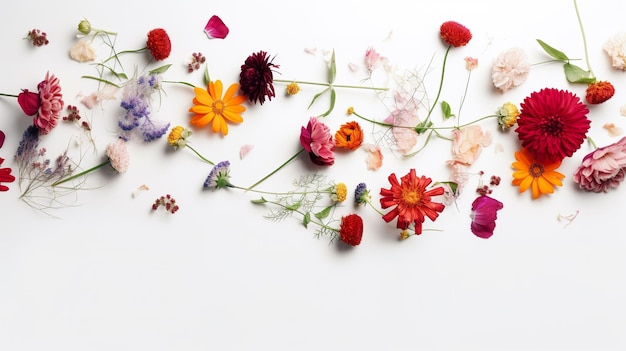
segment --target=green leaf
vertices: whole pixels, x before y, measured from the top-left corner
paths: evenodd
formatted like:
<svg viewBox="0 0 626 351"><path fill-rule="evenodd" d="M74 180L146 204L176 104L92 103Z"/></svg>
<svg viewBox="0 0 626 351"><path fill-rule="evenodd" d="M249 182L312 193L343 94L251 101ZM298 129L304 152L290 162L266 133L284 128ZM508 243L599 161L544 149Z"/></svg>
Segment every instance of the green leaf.
<svg viewBox="0 0 626 351"><path fill-rule="evenodd" d="M455 115L451 113L451 108L448 102L444 101L441 102L442 111L444 119L448 119L455 116Z"/></svg>
<svg viewBox="0 0 626 351"><path fill-rule="evenodd" d="M295 211L299 209L300 207L300 203L298 202L291 205L287 206L285 206L285 209L292 211Z"/></svg>
<svg viewBox="0 0 626 351"><path fill-rule="evenodd" d="M252 200L250 201L254 204L263 204L267 202L267 200L262 197L260 199Z"/></svg>
<svg viewBox="0 0 626 351"><path fill-rule="evenodd" d="M448 185L453 193L454 194L456 195L457 194L458 184L455 182L450 181L447 181L443 182L438 182L435 184L444 184Z"/></svg>
<svg viewBox="0 0 626 351"><path fill-rule="evenodd" d="M120 86L110 81L98 77L83 75L85 76L81 76L81 78L90 79L91 79L107 84L111 85L118 88L122 88Z"/></svg>
<svg viewBox="0 0 626 351"><path fill-rule="evenodd" d="M208 67L208 63L206 66L205 64L204 81L204 82L207 87L210 81L210 77Z"/></svg>
<svg viewBox="0 0 626 351"><path fill-rule="evenodd" d="M431 121L422 121L421 123L417 125L414 129L415 130L417 134L421 134L427 131L433 124Z"/></svg>
<svg viewBox="0 0 626 351"><path fill-rule="evenodd" d="M309 224L311 219L310 216L310 212L308 212L304 215L303 220L303 224L305 228L308 228L308 224Z"/></svg>
<svg viewBox="0 0 626 351"><path fill-rule="evenodd" d="M564 69L567 80L571 83L582 83L586 84L595 83L596 79L589 70L587 71L577 66L570 63L564 63Z"/></svg>
<svg viewBox="0 0 626 351"><path fill-rule="evenodd" d="M149 71L149 74L160 74L165 72L170 68L172 64L168 64L164 65Z"/></svg>
<svg viewBox="0 0 626 351"><path fill-rule="evenodd" d="M315 217L321 220L322 219L326 218L330 213L331 210L333 206L329 206L319 212L315 213Z"/></svg>
<svg viewBox="0 0 626 351"><path fill-rule="evenodd" d="M540 39L536 39L539 44L544 50L547 54L558 60L563 61L569 61L569 58L562 52L552 47L541 40Z"/></svg>
<svg viewBox="0 0 626 351"><path fill-rule="evenodd" d="M336 94L334 88L331 88L330 93L330 105L328 110L319 116L320 117L325 117L329 115L331 113L334 108L336 99Z"/></svg>
<svg viewBox="0 0 626 351"><path fill-rule="evenodd" d="M307 109L311 107L316 100L327 91L331 89L330 86L314 96L311 102L307 108Z"/></svg>
<svg viewBox="0 0 626 351"><path fill-rule="evenodd" d="M333 50L330 63L328 79L329 84L333 84L335 80L336 76L336 68L335 51Z"/></svg>

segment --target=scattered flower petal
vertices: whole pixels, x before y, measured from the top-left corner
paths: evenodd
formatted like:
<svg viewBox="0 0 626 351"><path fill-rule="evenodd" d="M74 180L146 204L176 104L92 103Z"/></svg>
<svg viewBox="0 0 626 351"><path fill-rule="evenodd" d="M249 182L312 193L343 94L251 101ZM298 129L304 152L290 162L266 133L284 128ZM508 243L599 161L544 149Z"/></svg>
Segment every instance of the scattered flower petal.
<svg viewBox="0 0 626 351"><path fill-rule="evenodd" d="M367 143L362 145L362 149L367 152L366 165L367 163L367 169L373 171L377 170L382 166L383 160L383 155L379 146L374 144Z"/></svg>
<svg viewBox="0 0 626 351"><path fill-rule="evenodd" d="M228 27L224 23L221 18L214 14L208 21L204 29L205 33L209 39L224 39L228 35L229 31Z"/></svg>
<svg viewBox="0 0 626 351"><path fill-rule="evenodd" d="M471 232L478 237L486 239L492 236L496 226L497 212L498 211L503 208L502 202L485 195L476 198L472 204L472 212L471 216L472 220L471 225Z"/></svg>
<svg viewBox="0 0 626 351"><path fill-rule="evenodd" d="M240 151L240 159L242 159L246 157L249 152L253 149L254 145L249 144L245 144L241 146Z"/></svg>
<svg viewBox="0 0 626 351"><path fill-rule="evenodd" d="M607 123L602 126L608 131L609 136L614 137L615 137L619 136L623 134L623 129L619 127L618 127L613 123Z"/></svg>

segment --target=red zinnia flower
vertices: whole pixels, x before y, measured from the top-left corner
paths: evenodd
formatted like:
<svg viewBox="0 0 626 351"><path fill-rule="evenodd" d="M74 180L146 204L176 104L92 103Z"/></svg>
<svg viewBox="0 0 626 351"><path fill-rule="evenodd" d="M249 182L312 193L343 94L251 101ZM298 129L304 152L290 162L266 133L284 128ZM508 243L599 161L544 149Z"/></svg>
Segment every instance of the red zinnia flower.
<svg viewBox="0 0 626 351"><path fill-rule="evenodd" d="M152 30L148 33L147 46L155 60L160 61L165 59L170 56L171 50L171 42L169 37L167 33L163 28L157 28Z"/></svg>
<svg viewBox="0 0 626 351"><path fill-rule="evenodd" d="M469 29L457 22L453 21L447 21L442 24L440 28L440 35L443 40L449 45L456 47L464 46L472 39L472 35Z"/></svg>
<svg viewBox="0 0 626 351"><path fill-rule="evenodd" d="M273 75L272 68L279 68L279 66L274 64L270 61L269 57L265 51L260 51L249 56L241 67L240 80L240 87L244 95L245 95L249 98L250 102L258 102L262 105L265 101L266 96L271 102L271 98L275 96L275 93L273 83Z"/></svg>
<svg viewBox="0 0 626 351"><path fill-rule="evenodd" d="M357 214L350 214L350 215L342 217L341 222L340 229L339 233L341 241L347 244L352 246L356 246L360 244L362 238L363 230L363 221L361 217Z"/></svg>
<svg viewBox="0 0 626 351"><path fill-rule="evenodd" d="M606 81L598 81L593 83L589 84L586 90L586 99L588 103L593 104L599 104L605 102L613 96L615 92L614 86L610 82Z"/></svg>
<svg viewBox="0 0 626 351"><path fill-rule="evenodd" d="M538 92L534 92L521 103L521 109L516 130L518 137L522 143L522 147L532 154L537 161L544 163L554 163L572 155L583 143L590 125L590 121L586 115L589 111L576 95L570 92L546 87Z"/></svg>
<svg viewBox="0 0 626 351"><path fill-rule="evenodd" d="M398 216L397 227L405 231L413 221L415 225L415 233L419 235L422 231L422 224L427 216L433 222L438 216L438 212L442 212L445 207L443 204L431 201L431 197L444 194L444 188L440 186L429 190L426 190L432 179L424 176L417 178L415 169L411 169L409 173L401 178L399 183L394 172L388 178L391 185L390 189L381 189L380 194L383 197L379 200L383 209L395 206L395 208L382 217L387 222L389 222Z"/></svg>

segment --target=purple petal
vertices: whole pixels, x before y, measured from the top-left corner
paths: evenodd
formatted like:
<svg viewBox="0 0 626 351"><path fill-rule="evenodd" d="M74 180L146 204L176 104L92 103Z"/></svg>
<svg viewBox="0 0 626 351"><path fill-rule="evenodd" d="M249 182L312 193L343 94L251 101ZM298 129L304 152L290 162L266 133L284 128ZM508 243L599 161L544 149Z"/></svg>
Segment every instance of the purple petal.
<svg viewBox="0 0 626 351"><path fill-rule="evenodd" d="M205 34L207 35L209 39L224 39L228 35L229 31L228 27L224 23L218 16L214 15L209 19L204 29Z"/></svg>
<svg viewBox="0 0 626 351"><path fill-rule="evenodd" d="M488 196L479 196L472 204L472 216L471 231L478 237L486 239L492 236L495 228L496 227L497 211L503 208L503 203Z"/></svg>
<svg viewBox="0 0 626 351"><path fill-rule="evenodd" d="M4 132L0 130L0 149L3 145L5 140L5 134Z"/></svg>

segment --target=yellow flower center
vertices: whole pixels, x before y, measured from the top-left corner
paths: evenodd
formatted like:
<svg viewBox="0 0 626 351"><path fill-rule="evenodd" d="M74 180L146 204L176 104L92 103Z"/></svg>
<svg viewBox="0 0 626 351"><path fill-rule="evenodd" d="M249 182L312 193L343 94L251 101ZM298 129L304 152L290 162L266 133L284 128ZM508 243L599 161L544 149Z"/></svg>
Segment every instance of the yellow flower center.
<svg viewBox="0 0 626 351"><path fill-rule="evenodd" d="M211 107L213 112L217 115L222 115L224 110L225 106L222 100L216 100L212 103Z"/></svg>
<svg viewBox="0 0 626 351"><path fill-rule="evenodd" d="M529 168L529 173L533 178L537 178L541 177L544 172L544 168L542 164L537 163L533 163Z"/></svg>
<svg viewBox="0 0 626 351"><path fill-rule="evenodd" d="M421 198L420 194L416 191L411 189L404 189L401 196L404 203L410 205L414 205L418 204Z"/></svg>

